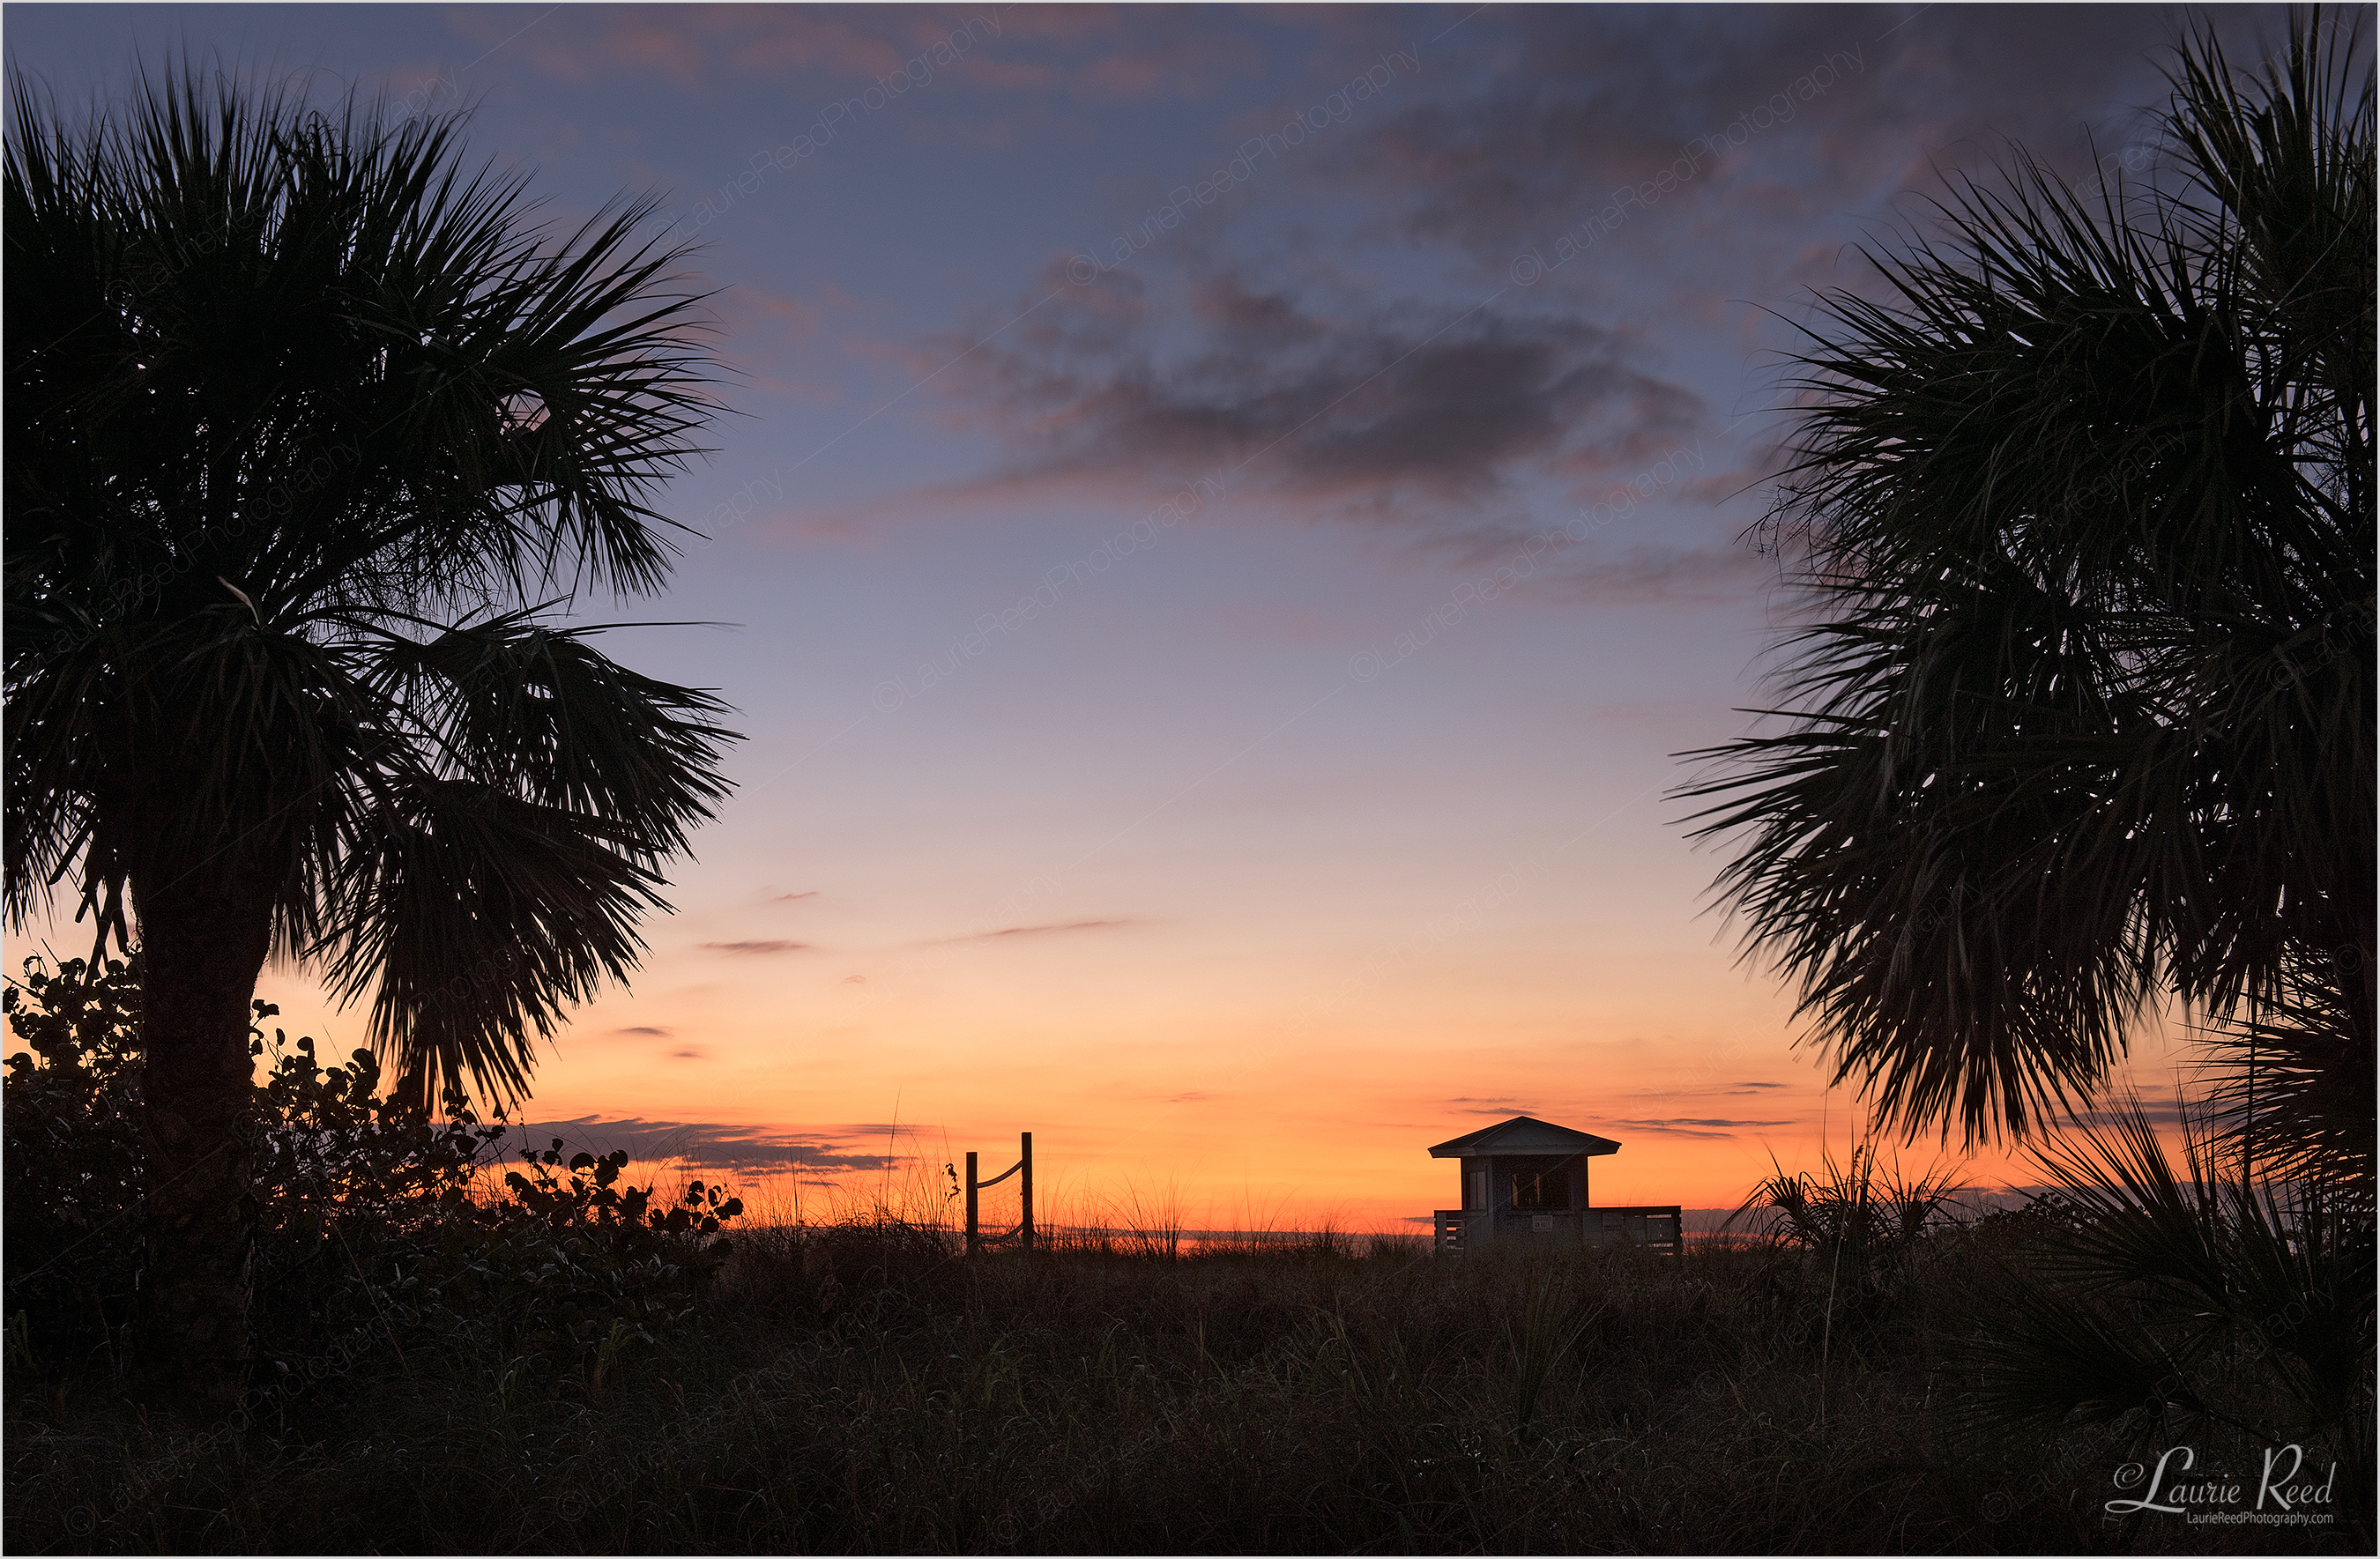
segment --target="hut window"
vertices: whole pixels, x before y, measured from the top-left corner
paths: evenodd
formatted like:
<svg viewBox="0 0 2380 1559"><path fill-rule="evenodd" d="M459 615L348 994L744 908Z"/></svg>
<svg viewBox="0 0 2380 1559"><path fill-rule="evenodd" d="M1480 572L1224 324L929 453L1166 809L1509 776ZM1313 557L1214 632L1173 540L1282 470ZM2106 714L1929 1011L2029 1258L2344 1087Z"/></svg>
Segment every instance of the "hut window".
<svg viewBox="0 0 2380 1559"><path fill-rule="evenodd" d="M1567 1210L1570 1202L1567 1168L1517 1170L1514 1174L1512 1204L1516 1209L1534 1210Z"/></svg>

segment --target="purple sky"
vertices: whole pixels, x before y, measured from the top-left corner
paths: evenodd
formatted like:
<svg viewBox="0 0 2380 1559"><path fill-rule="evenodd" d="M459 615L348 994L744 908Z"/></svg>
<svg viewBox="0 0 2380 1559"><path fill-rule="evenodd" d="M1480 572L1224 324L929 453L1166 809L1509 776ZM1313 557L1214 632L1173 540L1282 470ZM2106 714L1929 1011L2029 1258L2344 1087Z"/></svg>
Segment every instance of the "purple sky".
<svg viewBox="0 0 2380 1559"><path fill-rule="evenodd" d="M668 596L634 614L735 625L622 634L613 652L651 672L717 688L743 712L737 796L700 840L636 987L585 1012L540 1073L539 1109L726 1126L859 1163L891 1114L962 1151L1028 1126L1078 1170L1362 1210L1443 1196L1421 1146L1519 1107L1627 1141L1597 1181L1653 1201L1714 1201L1852 1117L1791 1037L1775 980L1742 971L1703 896L1717 864L1682 841L1673 753L1735 736L1786 603L1737 537L1760 510L1787 347L1813 287L1867 284L1855 247L1921 216L1945 169L1985 169L2010 136L2073 174L2144 164L2164 46L2191 16L2215 16L2246 59L2279 35L2278 8L1863 6L1230 9L9 6L6 58L74 103L123 91L135 58L189 57L438 113L472 104L474 152L533 166L557 222L647 188L701 251L733 375L716 456L670 490L667 508L699 531ZM341 1044L361 1036L360 1015L321 1016L297 973L268 971L265 992Z"/></svg>

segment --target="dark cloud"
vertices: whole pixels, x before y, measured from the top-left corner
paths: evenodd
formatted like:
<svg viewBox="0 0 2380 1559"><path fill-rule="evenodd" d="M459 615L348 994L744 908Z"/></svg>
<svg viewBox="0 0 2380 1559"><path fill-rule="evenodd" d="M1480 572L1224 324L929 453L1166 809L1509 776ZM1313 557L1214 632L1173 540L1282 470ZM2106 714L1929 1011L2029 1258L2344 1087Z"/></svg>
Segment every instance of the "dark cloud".
<svg viewBox="0 0 2380 1559"><path fill-rule="evenodd" d="M688 1059L706 1059L706 1053L700 1050L689 1048L672 1052L673 1058Z"/></svg>
<svg viewBox="0 0 2380 1559"><path fill-rule="evenodd" d="M783 902L808 899L820 896L820 890L804 890L806 891L788 893L775 896L768 901L774 902Z"/></svg>
<svg viewBox="0 0 2380 1559"><path fill-rule="evenodd" d="M1488 303L1475 307L1310 306L1284 293L1257 290L1230 272L1196 280L1185 298L1154 299L1138 275L1117 272L1077 285L1055 277L1056 295L954 369L958 393L1018 453L1003 479L1015 484L1123 477L1143 490L1159 482L1213 483L1234 502L1253 491L1357 517L1402 517L1504 500L1525 469L1581 481L1659 458L1705 419L1700 398L1634 366L1621 336L1572 318L1514 315Z"/></svg>
<svg viewBox="0 0 2380 1559"><path fill-rule="evenodd" d="M769 955L807 949L810 945L800 941L783 940L748 940L729 942L708 942L700 945L707 949L744 955Z"/></svg>
<svg viewBox="0 0 2380 1559"><path fill-rule="evenodd" d="M829 1174L880 1170L909 1156L886 1151L887 1131L881 1127L839 1127L818 1131L780 1131L768 1128L709 1122L650 1121L640 1118L610 1119L590 1116L567 1120L522 1124L506 1144L507 1152L527 1144L543 1150L553 1138L562 1138L567 1152L586 1151L600 1155L625 1148L633 1160L645 1163L675 1159L695 1169L755 1171L794 1167ZM916 1129L903 1126L898 1135L914 1136Z"/></svg>
<svg viewBox="0 0 2380 1559"><path fill-rule="evenodd" d="M635 1034L660 1037L665 1037L671 1034L673 1031L667 1027L646 1026L634 1026L615 1030L615 1033Z"/></svg>
<svg viewBox="0 0 2380 1559"><path fill-rule="evenodd" d="M1619 222L1597 238L1622 245L1723 214L1741 240L1930 179L1934 163L1977 161L2011 136L2082 174L2094 155L2083 124L2094 121L2099 152L2121 155L2145 132L2138 111L2164 95L2155 65L2175 24L2160 7L2073 6L2048 12L2027 7L1533 7L1502 14L1505 40L1467 91L1415 102L1335 154L1333 171L1370 186L1397 204L1403 231L1503 256L1548 245L1620 199ZM2225 30L2244 38L2261 18L2240 6ZM1671 181L1632 207L1622 195L1667 174Z"/></svg>

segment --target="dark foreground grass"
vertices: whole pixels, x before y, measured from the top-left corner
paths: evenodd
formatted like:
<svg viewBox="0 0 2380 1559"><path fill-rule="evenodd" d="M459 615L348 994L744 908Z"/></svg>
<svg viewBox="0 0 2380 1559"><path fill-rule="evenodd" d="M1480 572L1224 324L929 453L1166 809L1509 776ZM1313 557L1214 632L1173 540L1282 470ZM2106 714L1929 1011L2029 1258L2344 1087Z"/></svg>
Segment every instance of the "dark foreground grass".
<svg viewBox="0 0 2380 1559"><path fill-rule="evenodd" d="M484 1334L365 1327L290 1371L245 1428L144 1416L103 1381L11 1369L5 1538L10 1552L1798 1552L1821 1553L2371 1552L2368 1501L2328 1530L2188 1527L2177 1516L2106 1517L2114 1469L2138 1453L2097 1431L1992 1440L1961 1429L1940 1342L1966 1324L1996 1256L1953 1237L1891 1291L1846 1292L1840 1273L1794 1251L1530 1251L1435 1261L1407 1246L1361 1257L1301 1249L1161 1258L1091 1250L955 1259L941 1234L892 1227L746 1234L712 1296L656 1344L616 1340L562 1373L533 1377ZM2199 1466L2255 1466L2256 1451L2199 1432Z"/></svg>

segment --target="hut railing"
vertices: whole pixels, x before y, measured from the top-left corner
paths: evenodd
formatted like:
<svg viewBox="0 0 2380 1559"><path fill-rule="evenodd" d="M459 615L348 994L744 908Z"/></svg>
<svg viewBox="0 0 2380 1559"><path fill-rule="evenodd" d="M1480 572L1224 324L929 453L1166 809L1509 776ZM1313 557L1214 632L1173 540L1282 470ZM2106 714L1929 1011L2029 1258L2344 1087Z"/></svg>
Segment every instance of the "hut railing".
<svg viewBox="0 0 2380 1559"><path fill-rule="evenodd" d="M1636 1242L1649 1249L1672 1254L1683 1253L1682 1208L1677 1204L1587 1208L1579 1213L1582 1238L1593 1244Z"/></svg>
<svg viewBox="0 0 2380 1559"><path fill-rule="evenodd" d="M1459 1254L1469 1245L1529 1235L1567 1237L1590 1245L1633 1243L1669 1254L1682 1253L1682 1206L1671 1204L1537 1211L1523 1208L1435 1210L1433 1252L1443 1255Z"/></svg>

